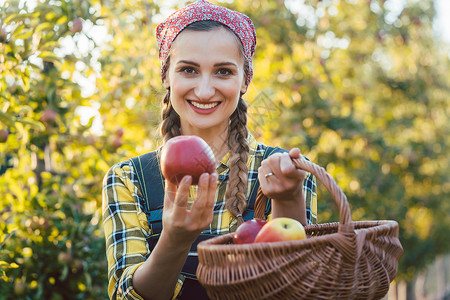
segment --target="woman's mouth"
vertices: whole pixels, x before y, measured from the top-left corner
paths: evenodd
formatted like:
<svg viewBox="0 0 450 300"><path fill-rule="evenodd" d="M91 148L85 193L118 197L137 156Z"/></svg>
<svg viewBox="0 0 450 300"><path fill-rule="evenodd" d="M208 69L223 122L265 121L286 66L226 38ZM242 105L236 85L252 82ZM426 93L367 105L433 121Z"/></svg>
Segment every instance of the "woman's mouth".
<svg viewBox="0 0 450 300"><path fill-rule="evenodd" d="M221 103L221 102L202 103L188 100L188 102L191 106L194 111L201 114L207 114L211 113L217 109Z"/></svg>
<svg viewBox="0 0 450 300"><path fill-rule="evenodd" d="M197 102L191 101L189 101L190 104L197 108L202 109L210 109L215 107L219 105L220 103L221 102L205 103L205 104Z"/></svg>

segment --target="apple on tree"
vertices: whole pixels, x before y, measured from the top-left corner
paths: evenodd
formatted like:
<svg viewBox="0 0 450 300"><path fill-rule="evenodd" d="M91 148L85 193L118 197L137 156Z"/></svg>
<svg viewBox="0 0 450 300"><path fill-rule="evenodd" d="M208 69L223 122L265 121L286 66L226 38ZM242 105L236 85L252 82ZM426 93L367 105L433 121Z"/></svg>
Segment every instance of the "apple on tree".
<svg viewBox="0 0 450 300"><path fill-rule="evenodd" d="M122 127L118 127L115 131L114 133L116 136L120 138L121 137L124 135L124 129Z"/></svg>
<svg viewBox="0 0 450 300"><path fill-rule="evenodd" d="M73 33L77 33L82 31L83 25L82 20L81 18L77 18L69 22L69 30Z"/></svg>
<svg viewBox="0 0 450 300"><path fill-rule="evenodd" d="M40 120L45 123L54 123L56 120L57 115L55 111L53 109L49 108L48 108L43 111L45 112L43 112Z"/></svg>
<svg viewBox="0 0 450 300"><path fill-rule="evenodd" d="M258 233L261 229L267 222L264 220L257 219L253 219L245 222L240 225L237 229L233 237L233 243L236 244L242 244L253 243Z"/></svg>
<svg viewBox="0 0 450 300"><path fill-rule="evenodd" d="M284 241L299 240L306 238L306 233L304 228L302 224L297 220L285 217L281 217L270 220L266 225L264 225L261 229L255 238L255 243L272 242Z"/></svg>
<svg viewBox="0 0 450 300"><path fill-rule="evenodd" d="M164 177L174 184L178 184L184 176L188 175L192 176L192 185L197 185L201 174L206 173L210 174L215 172L215 158L213 152L207 143L201 138L197 136L177 136L168 140L162 149L161 158L161 170Z"/></svg>
<svg viewBox="0 0 450 300"><path fill-rule="evenodd" d="M123 144L122 140L121 138L116 136L116 137L113 138L111 146L115 149L116 149L120 148Z"/></svg>
<svg viewBox="0 0 450 300"><path fill-rule="evenodd" d="M1 27L0 28L0 43L6 43L7 39L7 34L5 30Z"/></svg>
<svg viewBox="0 0 450 300"><path fill-rule="evenodd" d="M8 130L6 129L0 129L0 143L5 143L7 141L9 134Z"/></svg>

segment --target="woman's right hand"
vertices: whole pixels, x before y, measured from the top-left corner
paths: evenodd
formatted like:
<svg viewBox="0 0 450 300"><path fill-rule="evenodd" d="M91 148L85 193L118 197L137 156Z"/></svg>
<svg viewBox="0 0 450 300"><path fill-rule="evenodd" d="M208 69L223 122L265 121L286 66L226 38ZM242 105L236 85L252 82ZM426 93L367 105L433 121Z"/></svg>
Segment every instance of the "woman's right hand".
<svg viewBox="0 0 450 300"><path fill-rule="evenodd" d="M162 220L163 225L163 229L159 240L149 257L135 272L133 276L133 285L135 289L143 298L162 299L169 299L173 293L175 284L192 244L200 233L212 222L215 197L218 176L216 172L212 174L205 173L201 175L198 186L197 196L189 210L188 207L188 198L190 186L192 179L190 176L185 176L181 181L178 187L167 180L166 182L164 204Z"/></svg>
<svg viewBox="0 0 450 300"><path fill-rule="evenodd" d="M189 191L192 180L191 176L185 176L181 181L178 187L166 179L164 206L162 219L163 225L162 237L166 239L169 244L175 247L189 247L203 230L212 222L215 197L218 176L216 172L211 174L205 173L200 176L196 198L188 210L188 201Z"/></svg>

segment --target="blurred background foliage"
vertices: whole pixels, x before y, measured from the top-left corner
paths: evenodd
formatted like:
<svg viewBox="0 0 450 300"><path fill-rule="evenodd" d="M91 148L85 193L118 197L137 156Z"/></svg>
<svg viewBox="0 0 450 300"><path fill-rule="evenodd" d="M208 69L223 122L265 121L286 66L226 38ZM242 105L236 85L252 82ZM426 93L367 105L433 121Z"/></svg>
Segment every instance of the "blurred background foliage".
<svg viewBox="0 0 450 300"><path fill-rule="evenodd" d="M163 93L154 28L172 9L185 5L185 1L154 1L67 0L16 1L0 1L0 298L43 299L106 299L107 272L101 218L101 187L104 174L112 164L154 149L161 143L157 127L160 120L160 104ZM399 279L409 282L437 257L449 253L450 204L449 153L450 124L448 119L450 91L449 45L435 38L432 27L435 13L433 0L407 1L398 15L393 14L389 0L325 0L321 1L271 0L222 1L221 4L250 15L257 29L258 45L254 61L255 77L245 98L250 104L249 127L259 141L288 148L296 146L313 161L327 169L348 196L354 220L394 219L400 223L400 239L406 252L399 265ZM322 187L319 191L319 223L338 221L336 206L328 193Z"/></svg>

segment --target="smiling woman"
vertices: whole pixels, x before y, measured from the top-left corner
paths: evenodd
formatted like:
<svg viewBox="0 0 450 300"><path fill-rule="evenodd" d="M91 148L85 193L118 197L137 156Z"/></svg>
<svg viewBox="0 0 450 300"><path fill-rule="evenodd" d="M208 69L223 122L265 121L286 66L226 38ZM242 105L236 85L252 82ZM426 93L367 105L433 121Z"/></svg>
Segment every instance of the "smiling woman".
<svg viewBox="0 0 450 300"><path fill-rule="evenodd" d="M295 168L292 159L301 157L299 149L286 150L269 147L256 141L247 129L247 104L243 97L253 76L252 59L256 44L256 34L252 21L243 14L200 0L177 11L157 26L156 36L158 41L162 83L167 92L163 100L161 132L164 142L162 148L113 166L105 177L103 195L103 214L109 269L109 294L111 298L139 299L144 298L167 299L172 296L177 299L208 299L205 289L197 282L196 273L198 264L197 245L200 241L235 231L240 224L253 218L256 195L259 185L266 197L264 218L290 217L304 224L315 222L315 217L310 208L316 206L315 182L313 176ZM178 186L168 180L162 180L161 165L161 150L170 146L172 138L183 135L200 137L210 146L216 159L214 171L202 173L196 187L189 187L193 181L191 176L183 176ZM191 148L179 155L191 155Z"/></svg>
<svg viewBox="0 0 450 300"><path fill-rule="evenodd" d="M189 26L179 36L172 46L170 57L171 62L163 81L165 87L169 90L171 102L175 111L180 117L181 127L184 135L196 135L201 136L206 140L212 141L215 136L226 134L230 117L236 109L241 94L245 93L247 88L244 71L244 60L240 50L240 46L233 33L217 24L217 28L207 32L190 30ZM223 139L218 139L212 149L228 150ZM216 157L220 159L226 153L215 153Z"/></svg>

